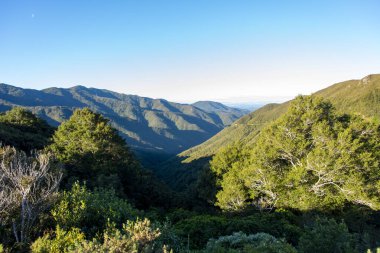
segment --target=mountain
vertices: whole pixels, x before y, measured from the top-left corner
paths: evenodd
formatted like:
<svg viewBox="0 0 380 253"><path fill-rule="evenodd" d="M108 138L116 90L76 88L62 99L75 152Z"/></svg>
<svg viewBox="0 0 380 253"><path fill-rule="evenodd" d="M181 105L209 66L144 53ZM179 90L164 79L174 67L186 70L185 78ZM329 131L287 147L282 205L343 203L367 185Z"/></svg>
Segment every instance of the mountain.
<svg viewBox="0 0 380 253"><path fill-rule="evenodd" d="M251 111L244 109L240 109L227 106L221 103L210 101L199 101L197 102L192 104L192 106L196 107L204 111L209 113L213 113L217 114L222 121L224 125L231 125L237 119L241 117L245 114L247 114Z"/></svg>
<svg viewBox="0 0 380 253"><path fill-rule="evenodd" d="M208 102L199 102L194 105L189 105L170 102L163 99L155 99L118 93L103 89L87 88L83 86L77 86L70 88L50 88L42 90L25 89L5 84L0 84L0 111L4 111L16 106L27 108L52 125L57 126L62 122L68 119L76 108L87 107L96 112L100 113L110 120L112 125L117 128L130 146L141 153L160 152L158 153L176 154L208 139L240 117L247 113L247 111L228 107L218 103Z"/></svg>
<svg viewBox="0 0 380 253"><path fill-rule="evenodd" d="M276 119L287 111L290 101L280 104L268 104L249 114L241 118L215 135L205 142L197 146L191 148L181 153L176 157L163 164L159 174L176 188L180 189L197 179L198 173L208 162L215 153L220 149L236 142L240 142L243 146L254 142L260 130L269 123ZM322 97L331 101L339 112L344 113L356 113L369 117L380 118L380 74L373 74L365 77L359 80L351 80L337 83L324 89L314 93L313 95Z"/></svg>

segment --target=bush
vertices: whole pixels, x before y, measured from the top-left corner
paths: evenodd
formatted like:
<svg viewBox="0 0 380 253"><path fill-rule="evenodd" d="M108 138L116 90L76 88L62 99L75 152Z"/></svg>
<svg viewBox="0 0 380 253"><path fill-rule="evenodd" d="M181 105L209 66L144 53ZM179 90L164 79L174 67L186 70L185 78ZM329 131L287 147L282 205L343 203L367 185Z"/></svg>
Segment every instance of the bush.
<svg viewBox="0 0 380 253"><path fill-rule="evenodd" d="M198 215L200 216L195 216L181 221L174 225L176 229L178 235L185 240L190 239L190 247L196 249L202 249L207 242L209 238L216 237L223 235L226 227L227 227L227 220L226 218L208 215Z"/></svg>
<svg viewBox="0 0 380 253"><path fill-rule="evenodd" d="M242 232L236 232L231 235L219 237L218 239L210 239L208 243L205 252L232 252L235 250L238 252L274 252L293 253L297 251L290 245L268 234L264 233L260 233L247 235Z"/></svg>
<svg viewBox="0 0 380 253"><path fill-rule="evenodd" d="M354 235L350 234L345 223L344 222L338 223L333 219L323 218L317 218L314 224L309 228L307 228L305 233L301 236L300 241L298 247L299 251L303 253L313 253L317 248L319 253L344 252L357 252L355 248L355 240Z"/></svg>
<svg viewBox="0 0 380 253"><path fill-rule="evenodd" d="M293 245L297 245L300 236L302 232L297 216L288 211L280 210L273 213L255 213L245 217L237 216L227 217L229 216L222 216L200 215L181 220L175 224L178 236L182 238L186 244L189 238L190 246L193 249L199 249L204 248L209 238L216 238L220 236L229 235L235 232L241 231L247 234L254 234L260 232L268 233L278 238L283 238Z"/></svg>
<svg viewBox="0 0 380 253"><path fill-rule="evenodd" d="M91 242L86 242L82 244L78 250L80 252L148 252L153 252L154 248L154 240L158 238L161 233L159 229L153 225L151 223L148 219L140 220L138 218L135 222L131 221L127 221L123 226L121 230L115 229L113 226L107 229L104 234L104 242L100 243L99 241L95 240Z"/></svg>
<svg viewBox="0 0 380 253"><path fill-rule="evenodd" d="M31 249L33 253L64 252L137 252L165 252L169 248L157 242L161 234L160 230L156 225L151 223L148 219L142 220L138 219L135 221L127 221L127 223L123 224L122 229L117 229L114 224L110 224L104 231L102 240L93 239L92 241L86 241L83 233L77 228L73 228L68 231L66 231L57 226L56 230L54 234L48 234L39 238L32 244Z"/></svg>
<svg viewBox="0 0 380 253"><path fill-rule="evenodd" d="M60 201L56 204L51 213L54 219L61 228L68 229L78 227L88 235L92 236L106 228L107 222L114 222L119 225L124 221L130 219L137 217L138 211L131 206L128 201L117 197L113 189L97 189L92 192L87 189L86 186L80 186L79 183L75 183L70 191L63 192Z"/></svg>
<svg viewBox="0 0 380 253"><path fill-rule="evenodd" d="M255 213L246 217L235 217L230 221L225 234L231 234L234 232L241 231L247 234L254 234L260 232L268 233L278 238L285 238L289 242L295 246L298 242L298 238L301 236L302 230L299 223L299 219L295 215L288 211L278 210L273 213Z"/></svg>
<svg viewBox="0 0 380 253"><path fill-rule="evenodd" d="M79 244L85 242L85 235L77 228L73 228L68 231L66 231L57 226L56 230L54 235L50 234L47 234L42 237L38 238L31 246L31 251L34 253L40 253L61 252L70 252L74 250Z"/></svg>
<svg viewBox="0 0 380 253"><path fill-rule="evenodd" d="M179 252L183 249L183 245L180 238L176 233L175 229L169 221L165 221L164 223L159 223L158 225L160 229L161 234L160 235L156 241L157 246L161 249L165 247L167 249L171 249L175 252Z"/></svg>

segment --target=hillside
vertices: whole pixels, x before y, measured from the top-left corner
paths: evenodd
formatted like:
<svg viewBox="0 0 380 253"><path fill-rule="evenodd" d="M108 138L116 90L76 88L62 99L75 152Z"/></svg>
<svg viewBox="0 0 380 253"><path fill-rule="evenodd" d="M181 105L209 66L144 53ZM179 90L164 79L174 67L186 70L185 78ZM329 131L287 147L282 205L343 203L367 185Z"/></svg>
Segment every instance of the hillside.
<svg viewBox="0 0 380 253"><path fill-rule="evenodd" d="M200 101L196 102L191 105L194 106L206 112L210 113L214 113L218 115L221 120L222 120L223 124L227 126L232 124L236 119L241 117L243 112L244 114L248 114L250 110L240 109L239 109L227 106L221 103L210 101Z"/></svg>
<svg viewBox="0 0 380 253"><path fill-rule="evenodd" d="M246 113L246 111L227 107L225 106L215 109L208 107L204 110L200 107L170 102L163 99L154 99L132 95L127 95L101 89L89 88L78 86L66 89L62 88L50 88L42 90L24 89L0 83L0 111L8 111L11 107L20 106L26 108L47 121L51 125L56 126L70 117L75 109L87 107L96 112L100 113L110 120L112 125L117 129L131 147L143 154L154 152L170 154L176 154L208 139Z"/></svg>
<svg viewBox="0 0 380 253"><path fill-rule="evenodd" d="M197 146L191 148L181 153L176 157L165 163L162 167L161 176L177 188L183 188L182 181L188 184L197 178L197 173L209 160L221 148L237 142L248 144L254 142L257 135L262 127L274 120L287 111L290 101L280 104L269 104L243 117L224 129L214 136L205 142ZM331 101L339 112L346 113L357 113L369 117L380 117L380 74L373 74L365 77L359 80L351 80L338 83L314 93L313 95L322 97ZM172 168L177 168L173 173ZM181 178L179 183L177 178Z"/></svg>
<svg viewBox="0 0 380 253"><path fill-rule="evenodd" d="M237 141L250 142L256 135L258 130L267 123L279 117L287 108L290 102L286 102L282 104L269 104L243 117L235 122L229 127L220 132L205 142L181 153L179 156L188 157L187 161L214 154L221 147ZM369 117L380 116L380 74L367 76L360 80L351 80L335 84L329 87L314 93L313 95L320 96L331 101L340 112L355 112Z"/></svg>
<svg viewBox="0 0 380 253"><path fill-rule="evenodd" d="M372 117L380 117L380 74L373 74L367 76L360 80L351 80L335 84L327 88L313 94L330 100L334 104L338 111L346 113L353 112L361 114L365 116Z"/></svg>

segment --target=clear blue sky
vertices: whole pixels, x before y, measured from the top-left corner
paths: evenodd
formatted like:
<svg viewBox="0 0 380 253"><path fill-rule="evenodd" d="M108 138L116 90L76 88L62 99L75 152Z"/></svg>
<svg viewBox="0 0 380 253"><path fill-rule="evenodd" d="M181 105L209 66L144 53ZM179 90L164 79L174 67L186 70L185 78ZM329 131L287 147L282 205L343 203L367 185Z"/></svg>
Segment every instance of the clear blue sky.
<svg viewBox="0 0 380 253"><path fill-rule="evenodd" d="M176 101L190 101L204 99L236 99L240 97L271 96L291 96L310 93L335 82L362 77L371 73L380 73L380 0L279 1L231 0L150 0L117 1L53 0L40 1L28 0L0 0L0 81L17 86L40 89L51 86L66 87L77 85L104 88L125 93L153 97L161 97Z"/></svg>

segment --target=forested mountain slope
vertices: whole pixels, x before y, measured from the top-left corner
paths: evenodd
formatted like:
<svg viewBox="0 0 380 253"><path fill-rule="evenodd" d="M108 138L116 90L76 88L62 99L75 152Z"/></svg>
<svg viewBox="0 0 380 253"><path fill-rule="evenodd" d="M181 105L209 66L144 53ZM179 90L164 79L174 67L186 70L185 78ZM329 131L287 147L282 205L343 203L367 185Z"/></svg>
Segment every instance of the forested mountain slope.
<svg viewBox="0 0 380 253"><path fill-rule="evenodd" d="M242 113L247 114L251 111L243 109L239 109L227 106L221 103L210 101L199 101L197 102L192 104L192 106L194 106L200 109L209 113L214 113L218 115L219 117L223 122L223 124L227 126L232 124L236 119L241 117Z"/></svg>
<svg viewBox="0 0 380 253"><path fill-rule="evenodd" d="M205 142L197 146L191 148L183 152L163 165L161 175L168 181L173 183L175 187L181 188L193 181L197 178L198 172L202 167L206 165L210 158L222 148L237 142L244 144L249 144L254 142L261 128L279 117L287 111L290 101L280 104L269 104L243 117L224 129L214 136ZM357 113L369 117L380 117L380 74L371 74L359 80L351 80L338 83L328 87L313 94L315 96L319 96L331 101L339 112L348 113Z"/></svg>
<svg viewBox="0 0 380 253"><path fill-rule="evenodd" d="M101 89L89 88L78 86L66 89L60 88L50 88L42 90L24 89L0 83L0 111L6 111L12 107L19 106L26 108L55 126L68 119L76 108L87 107L111 120L111 124L116 128L134 150L146 152L158 152L175 154L200 143L208 139L235 120L244 115L247 111L226 107L214 109L210 107L202 110L202 106L195 106L170 102L163 99L154 99L132 95L127 95Z"/></svg>

